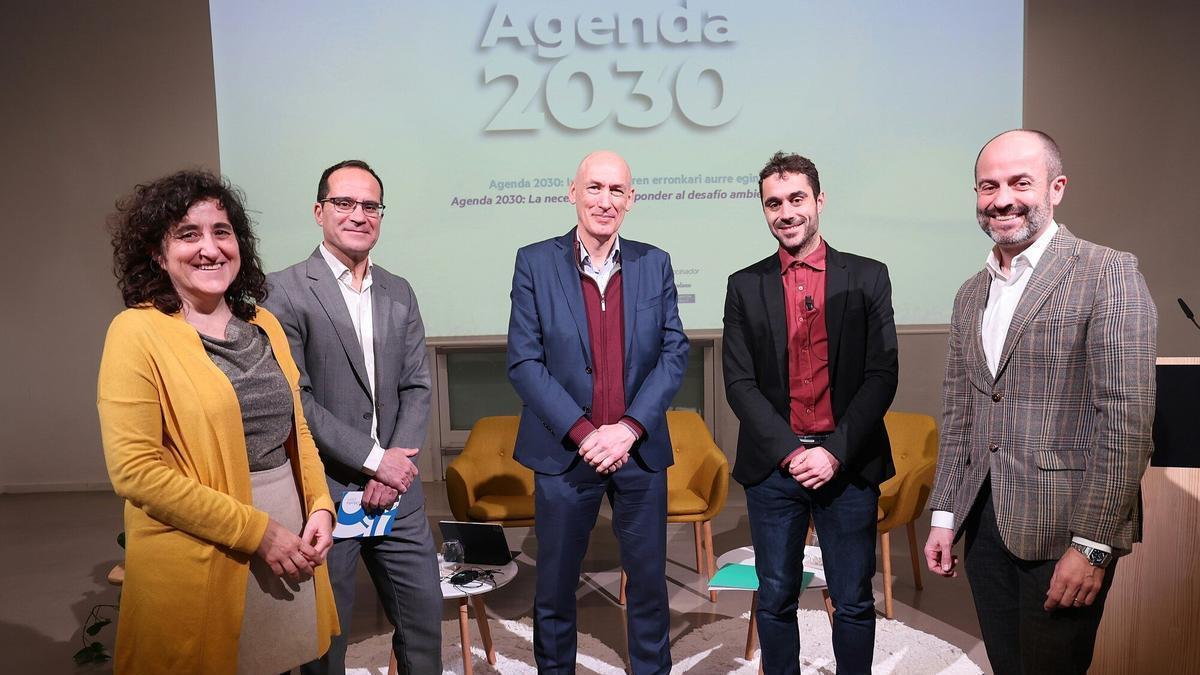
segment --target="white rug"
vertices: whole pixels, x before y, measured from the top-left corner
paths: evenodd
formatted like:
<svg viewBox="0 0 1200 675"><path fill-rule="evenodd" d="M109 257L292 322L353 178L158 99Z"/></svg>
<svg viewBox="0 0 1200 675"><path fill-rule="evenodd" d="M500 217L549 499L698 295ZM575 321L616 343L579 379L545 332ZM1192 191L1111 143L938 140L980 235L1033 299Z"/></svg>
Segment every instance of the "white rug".
<svg viewBox="0 0 1200 675"><path fill-rule="evenodd" d="M942 640L894 620L878 619L872 675L906 674L976 675L982 672L960 649ZM726 619L701 626L682 636L671 647L674 674L716 675L720 674L755 675L758 671L758 654L751 662L743 659L748 617L748 612L741 617ZM487 663L475 620L471 620L471 643L474 673L481 675L534 673L531 621L524 618L518 621L492 619L490 624L497 660L495 667ZM803 609L798 612L802 644L801 664L804 675L833 675L835 668L832 651L830 626L825 612ZM347 655L347 675L386 675L390 634L373 637L350 646ZM601 675L622 675L626 672L620 655L588 634L580 633L577 672ZM445 621L442 626L444 675L463 673L462 655L457 621Z"/></svg>

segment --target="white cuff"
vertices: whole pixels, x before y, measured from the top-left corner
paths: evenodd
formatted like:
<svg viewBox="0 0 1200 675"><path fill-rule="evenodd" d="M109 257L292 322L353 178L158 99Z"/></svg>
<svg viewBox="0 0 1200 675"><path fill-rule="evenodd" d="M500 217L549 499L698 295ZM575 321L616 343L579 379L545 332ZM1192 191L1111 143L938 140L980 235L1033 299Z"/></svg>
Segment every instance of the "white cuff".
<svg viewBox="0 0 1200 675"><path fill-rule="evenodd" d="M1078 536L1073 536L1072 541L1083 545L1103 551L1112 554L1112 549L1110 546Z"/></svg>
<svg viewBox="0 0 1200 675"><path fill-rule="evenodd" d="M932 512L931 519L931 527L938 527L948 529L954 529L955 524L953 512L947 511L940 511L936 510Z"/></svg>
<svg viewBox="0 0 1200 675"><path fill-rule="evenodd" d="M363 472L370 476L374 476L383 458L385 451L377 442L362 465Z"/></svg>

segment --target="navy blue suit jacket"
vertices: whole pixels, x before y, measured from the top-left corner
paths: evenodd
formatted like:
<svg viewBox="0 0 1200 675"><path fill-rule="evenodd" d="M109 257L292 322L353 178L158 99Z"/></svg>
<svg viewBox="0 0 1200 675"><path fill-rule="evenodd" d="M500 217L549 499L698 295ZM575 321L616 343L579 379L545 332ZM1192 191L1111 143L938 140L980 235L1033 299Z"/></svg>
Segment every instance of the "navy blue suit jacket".
<svg viewBox="0 0 1200 675"><path fill-rule="evenodd" d="M592 356L580 276L575 255L575 228L565 235L523 247L517 252L512 289L507 351L508 377L523 402L514 458L536 472L555 475L567 471L579 450L567 435L579 417L589 414L593 395ZM627 415L643 425L646 434L636 443L631 453L652 471L663 470L674 462L664 413L680 386L687 362L688 342L678 315L677 296L669 254L653 246L622 238L620 242L624 324L624 389Z"/></svg>

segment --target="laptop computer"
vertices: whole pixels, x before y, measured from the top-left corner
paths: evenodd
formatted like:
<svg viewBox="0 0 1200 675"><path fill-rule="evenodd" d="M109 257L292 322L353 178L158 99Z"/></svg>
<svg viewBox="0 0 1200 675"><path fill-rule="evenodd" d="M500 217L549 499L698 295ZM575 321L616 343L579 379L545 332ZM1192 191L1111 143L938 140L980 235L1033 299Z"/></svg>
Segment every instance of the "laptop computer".
<svg viewBox="0 0 1200 675"><path fill-rule="evenodd" d="M459 540L463 546L465 562L469 564L500 566L506 565L513 559L503 531L503 527L497 524L456 521L440 521L439 525L443 540Z"/></svg>

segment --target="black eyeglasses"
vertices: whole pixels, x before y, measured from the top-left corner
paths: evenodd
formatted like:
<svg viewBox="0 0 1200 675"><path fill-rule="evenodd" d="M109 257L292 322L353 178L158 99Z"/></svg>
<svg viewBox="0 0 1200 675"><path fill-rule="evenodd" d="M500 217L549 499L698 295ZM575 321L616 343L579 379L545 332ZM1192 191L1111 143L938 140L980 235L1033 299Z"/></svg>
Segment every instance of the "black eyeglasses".
<svg viewBox="0 0 1200 675"><path fill-rule="evenodd" d="M384 204L372 201L360 201L345 197L334 197L318 200L322 203L330 202L338 213L351 213L355 210L356 206L361 205L364 214L370 216L380 216L386 208Z"/></svg>

